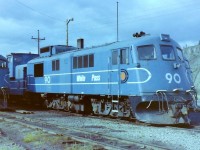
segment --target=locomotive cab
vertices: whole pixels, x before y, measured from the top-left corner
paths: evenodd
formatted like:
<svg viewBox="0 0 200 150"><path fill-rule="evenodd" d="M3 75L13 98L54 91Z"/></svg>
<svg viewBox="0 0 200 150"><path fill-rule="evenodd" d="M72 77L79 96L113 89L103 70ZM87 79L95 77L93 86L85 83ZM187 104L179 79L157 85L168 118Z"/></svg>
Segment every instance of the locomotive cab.
<svg viewBox="0 0 200 150"><path fill-rule="evenodd" d="M167 124L186 123L190 123L188 116L188 111L190 107L194 104L197 98L194 98L196 94L192 88L193 84L191 76L191 72L186 60L183 55L182 51L177 43L171 39L169 35L162 35L154 41L148 40L142 43L135 44L134 47L135 53L132 54L135 55L135 63L138 64L137 68L137 76L139 81L145 81L137 86L140 94L140 99L136 105L134 101L134 97L132 101L132 105L134 109L136 118L142 121L149 123ZM141 73L141 69L146 70Z"/></svg>

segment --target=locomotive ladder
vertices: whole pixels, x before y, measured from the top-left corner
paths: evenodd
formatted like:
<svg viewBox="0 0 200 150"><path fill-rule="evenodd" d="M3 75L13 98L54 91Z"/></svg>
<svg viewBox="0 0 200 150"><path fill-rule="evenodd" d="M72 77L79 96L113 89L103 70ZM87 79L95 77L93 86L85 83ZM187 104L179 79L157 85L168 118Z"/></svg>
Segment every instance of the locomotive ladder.
<svg viewBox="0 0 200 150"><path fill-rule="evenodd" d="M112 100L112 112L114 113L118 113L119 101L120 100Z"/></svg>

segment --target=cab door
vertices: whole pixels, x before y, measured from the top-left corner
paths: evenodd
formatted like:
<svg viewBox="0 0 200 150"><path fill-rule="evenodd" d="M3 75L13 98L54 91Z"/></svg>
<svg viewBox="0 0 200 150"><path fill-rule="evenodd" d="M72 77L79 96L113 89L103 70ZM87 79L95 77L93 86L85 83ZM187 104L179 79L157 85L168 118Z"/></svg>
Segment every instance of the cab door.
<svg viewBox="0 0 200 150"><path fill-rule="evenodd" d="M118 96L127 94L126 93L126 88L128 77L128 73L127 69L129 66L129 48L125 47L125 48L114 49L110 52L112 52L110 64L111 65L110 76L110 89L111 95L116 95Z"/></svg>

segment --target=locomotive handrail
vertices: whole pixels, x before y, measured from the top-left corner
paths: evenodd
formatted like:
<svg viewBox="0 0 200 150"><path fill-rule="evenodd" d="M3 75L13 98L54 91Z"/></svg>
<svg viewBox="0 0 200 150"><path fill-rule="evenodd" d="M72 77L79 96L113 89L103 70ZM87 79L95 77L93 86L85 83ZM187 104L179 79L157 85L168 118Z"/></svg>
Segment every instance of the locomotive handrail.
<svg viewBox="0 0 200 150"><path fill-rule="evenodd" d="M152 100L148 103L150 104L145 108L148 109L149 108L152 102L153 101L155 100Z"/></svg>
<svg viewBox="0 0 200 150"><path fill-rule="evenodd" d="M6 76L9 76L9 74L6 74L4 77L4 81L8 84L10 83L6 80Z"/></svg>
<svg viewBox="0 0 200 150"><path fill-rule="evenodd" d="M156 91L156 95L157 95L158 101L159 102L159 112L164 112L166 110L164 109L164 99L165 99L165 95L164 94L166 92L166 90L158 90ZM161 95L161 101L159 100L159 93ZM170 108L168 107L168 102L167 102L167 108ZM167 98L166 98L166 101L167 101ZM161 103L161 102L163 102ZM161 105L160 105L161 104Z"/></svg>
<svg viewBox="0 0 200 150"><path fill-rule="evenodd" d="M165 100L167 104L167 108L169 111L169 105L167 97L167 95L164 91L163 94L165 98Z"/></svg>
<svg viewBox="0 0 200 150"><path fill-rule="evenodd" d="M198 107L197 102L198 98L197 100L197 92L194 90L186 90L186 93L189 93L193 99L192 101L195 103L193 103L196 110Z"/></svg>
<svg viewBox="0 0 200 150"><path fill-rule="evenodd" d="M167 95L166 92L165 94L166 90L157 90L156 93L159 106L159 112L165 112L164 105L164 101L166 101L167 105L167 110L168 108L167 112L169 109L169 104L167 99ZM151 104L154 100L152 100L148 103L150 104L145 108L148 109L149 108ZM161 103L162 101L161 105L160 102L159 97L160 99L159 93L161 96Z"/></svg>
<svg viewBox="0 0 200 150"><path fill-rule="evenodd" d="M3 99L2 106L4 109L7 108L7 101L8 97L7 90L9 88L5 87L1 87L1 90L3 95Z"/></svg>

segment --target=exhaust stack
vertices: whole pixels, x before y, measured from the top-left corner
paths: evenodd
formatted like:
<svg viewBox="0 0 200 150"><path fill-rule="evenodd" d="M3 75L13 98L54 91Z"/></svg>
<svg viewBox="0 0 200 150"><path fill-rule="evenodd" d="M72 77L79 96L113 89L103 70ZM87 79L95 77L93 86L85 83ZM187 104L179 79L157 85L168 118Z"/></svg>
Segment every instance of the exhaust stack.
<svg viewBox="0 0 200 150"><path fill-rule="evenodd" d="M77 39L77 48L79 49L83 49L84 47L84 39L80 38L82 39Z"/></svg>

